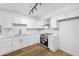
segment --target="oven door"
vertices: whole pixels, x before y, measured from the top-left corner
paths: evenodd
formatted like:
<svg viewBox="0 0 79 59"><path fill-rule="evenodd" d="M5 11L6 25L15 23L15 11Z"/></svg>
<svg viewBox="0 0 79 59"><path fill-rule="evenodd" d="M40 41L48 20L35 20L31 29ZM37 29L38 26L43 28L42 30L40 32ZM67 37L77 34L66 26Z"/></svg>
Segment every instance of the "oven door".
<svg viewBox="0 0 79 59"><path fill-rule="evenodd" d="M40 43L46 46L47 48L48 46L48 38L46 38L40 37Z"/></svg>

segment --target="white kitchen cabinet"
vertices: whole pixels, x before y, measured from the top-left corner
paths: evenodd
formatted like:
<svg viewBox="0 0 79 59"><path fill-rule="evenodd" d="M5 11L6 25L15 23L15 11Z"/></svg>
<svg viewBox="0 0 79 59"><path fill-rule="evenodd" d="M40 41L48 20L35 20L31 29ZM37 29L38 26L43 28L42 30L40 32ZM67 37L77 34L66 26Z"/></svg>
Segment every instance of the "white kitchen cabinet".
<svg viewBox="0 0 79 59"><path fill-rule="evenodd" d="M54 52L58 50L59 46L57 45L59 45L58 40L56 35L56 37L50 36L48 38L48 45L49 49L53 51Z"/></svg>
<svg viewBox="0 0 79 59"><path fill-rule="evenodd" d="M12 16L14 17L12 19L13 23L21 24L21 20L23 20L19 17Z"/></svg>
<svg viewBox="0 0 79 59"><path fill-rule="evenodd" d="M22 36L20 37L12 38L12 50L14 51L22 48L27 47L33 44L33 40L32 42L33 39L29 36Z"/></svg>
<svg viewBox="0 0 79 59"><path fill-rule="evenodd" d="M12 49L13 51L17 50L21 48L21 39L17 37L13 38L12 39Z"/></svg>
<svg viewBox="0 0 79 59"><path fill-rule="evenodd" d="M58 27L57 19L58 20L66 19L67 15L66 17L66 13L62 14L60 14L51 18L50 22L51 28L55 28Z"/></svg>
<svg viewBox="0 0 79 59"><path fill-rule="evenodd" d="M49 41L48 39L48 45L49 49L54 51L54 38L52 37L48 37Z"/></svg>
<svg viewBox="0 0 79 59"><path fill-rule="evenodd" d="M2 39L0 39L0 55L6 54L10 52L11 52L11 45L12 47L11 43L11 39L7 39L6 37L6 39L4 38Z"/></svg>
<svg viewBox="0 0 79 59"><path fill-rule="evenodd" d="M27 42L23 40L25 38L18 36L10 39L12 40L11 44L12 42L12 51L15 51L24 47L24 45L25 47L24 42Z"/></svg>
<svg viewBox="0 0 79 59"><path fill-rule="evenodd" d="M25 47L26 47L30 46L39 42L39 38L38 40L39 37L34 35L25 35L27 36L23 35L25 36L16 36L8 38L3 39L5 38L1 39L0 40L0 55L3 55L11 52L14 51L21 49Z"/></svg>
<svg viewBox="0 0 79 59"><path fill-rule="evenodd" d="M34 36L20 36L22 37L12 38L12 49L13 51L16 50L26 47L30 46L34 44L38 43L38 42Z"/></svg>
<svg viewBox="0 0 79 59"><path fill-rule="evenodd" d="M52 17L50 21L51 28L57 27L57 21L56 17Z"/></svg>
<svg viewBox="0 0 79 59"><path fill-rule="evenodd" d="M20 37L21 41L21 47L23 48L29 46L29 37L27 36L23 36L21 39Z"/></svg>
<svg viewBox="0 0 79 59"><path fill-rule="evenodd" d="M8 27L8 28L12 27L12 16L8 15L4 15L3 17L2 15L2 19L3 25L2 23L3 27Z"/></svg>
<svg viewBox="0 0 79 59"><path fill-rule="evenodd" d="M36 36L32 35L34 36L29 35L31 36L24 36L20 38L21 40L20 45L21 43L21 48L30 46L39 42L37 41Z"/></svg>

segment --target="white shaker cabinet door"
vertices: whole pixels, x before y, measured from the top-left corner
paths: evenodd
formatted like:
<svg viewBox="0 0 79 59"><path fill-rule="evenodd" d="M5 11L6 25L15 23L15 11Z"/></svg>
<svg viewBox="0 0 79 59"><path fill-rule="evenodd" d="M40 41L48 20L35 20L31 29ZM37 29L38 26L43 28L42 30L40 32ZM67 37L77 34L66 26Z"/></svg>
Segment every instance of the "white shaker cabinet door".
<svg viewBox="0 0 79 59"><path fill-rule="evenodd" d="M20 38L21 42L20 40L21 46L21 48L27 47L33 45L34 43L34 38L31 36L24 36Z"/></svg>
<svg viewBox="0 0 79 59"><path fill-rule="evenodd" d="M24 47L28 47L29 45L29 40L28 36L25 36L21 38L21 47L23 48Z"/></svg>
<svg viewBox="0 0 79 59"><path fill-rule="evenodd" d="M10 28L8 27L12 28L12 16L8 15L3 15L5 16L2 16L3 27L5 27Z"/></svg>
<svg viewBox="0 0 79 59"><path fill-rule="evenodd" d="M0 39L0 55L3 55L9 53L11 50L11 39Z"/></svg>
<svg viewBox="0 0 79 59"><path fill-rule="evenodd" d="M54 51L54 38L50 37L48 39L48 46L50 50Z"/></svg>
<svg viewBox="0 0 79 59"><path fill-rule="evenodd" d="M48 41L48 45L49 49L53 51L54 52L58 50L59 48L59 44L57 36L53 36L55 37L49 37Z"/></svg>
<svg viewBox="0 0 79 59"><path fill-rule="evenodd" d="M17 50L21 48L21 44L20 40L21 42L20 38L12 38L12 49L13 51Z"/></svg>
<svg viewBox="0 0 79 59"><path fill-rule="evenodd" d="M54 18L51 18L50 22L51 28L57 27L57 21L56 17L52 17Z"/></svg>

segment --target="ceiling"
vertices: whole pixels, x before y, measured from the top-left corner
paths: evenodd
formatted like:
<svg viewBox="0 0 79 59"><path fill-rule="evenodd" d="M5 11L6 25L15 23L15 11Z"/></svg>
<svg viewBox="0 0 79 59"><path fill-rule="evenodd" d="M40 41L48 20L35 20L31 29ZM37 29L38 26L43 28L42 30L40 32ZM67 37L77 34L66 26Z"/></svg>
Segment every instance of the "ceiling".
<svg viewBox="0 0 79 59"><path fill-rule="evenodd" d="M63 3L42 3L42 5L38 5L37 7L37 11L35 10L34 9L34 13L30 15L29 14L29 12L31 9L35 4L36 3L0 3L0 10L11 12L20 14L24 15L28 15L33 17L41 17L49 13L50 12L54 11L59 8L63 6L65 4Z"/></svg>

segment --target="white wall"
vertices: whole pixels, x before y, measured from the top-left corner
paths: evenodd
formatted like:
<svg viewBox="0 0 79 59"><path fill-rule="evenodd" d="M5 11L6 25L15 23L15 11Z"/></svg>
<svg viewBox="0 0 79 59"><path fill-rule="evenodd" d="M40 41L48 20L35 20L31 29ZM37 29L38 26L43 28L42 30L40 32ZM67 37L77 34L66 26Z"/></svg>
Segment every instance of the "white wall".
<svg viewBox="0 0 79 59"><path fill-rule="evenodd" d="M60 49L69 53L73 55L79 55L79 47L78 49L79 45L78 47L79 43L79 39L78 41L79 37L78 34L79 36L79 28L78 24L79 26L79 22L77 19L76 21L72 21L68 22L67 23L63 22L59 25L59 37L60 45ZM63 19L61 20L68 18L79 16L79 4L70 4L62 8L60 8L60 9L58 13L59 14L57 14L53 17L57 17L54 19L59 20ZM57 23L58 22L54 23L57 24ZM60 12L61 10L61 14ZM54 24L53 23L53 25L54 25Z"/></svg>
<svg viewBox="0 0 79 59"><path fill-rule="evenodd" d="M40 18L45 19L47 18L50 17L58 16L58 15L66 13L74 10L78 8L79 8L79 4L77 3L70 3L68 4L69 3L65 4L61 7L57 9L56 10L49 13L42 17Z"/></svg>
<svg viewBox="0 0 79 59"><path fill-rule="evenodd" d="M60 8L56 9L56 10L51 12L40 18L40 19L44 20L50 17L51 17L51 23L52 27L56 27L56 21L55 20L65 19L68 18L78 16L79 15L78 11L79 13L79 4L77 3L69 3L71 4L68 3L66 4L65 4Z"/></svg>
<svg viewBox="0 0 79 59"><path fill-rule="evenodd" d="M68 52L73 55L79 55L79 45L78 47L79 43L79 39L78 41L79 37L78 34L79 36L79 21L77 20L78 21L73 21L65 23L63 22L59 25L63 25L59 27L59 35L60 39L59 37L60 45L60 49L64 51ZM62 20L60 19L65 20L63 19L74 17L79 16L79 4L74 3L76 4L73 3L71 4L67 4L60 8L54 11L53 11L47 15L44 16L40 19L44 19L43 20L48 18L51 17L51 22L52 28L57 27L57 23L58 25L57 20ZM60 29L60 27L61 27L61 28Z"/></svg>
<svg viewBox="0 0 79 59"><path fill-rule="evenodd" d="M60 49L69 53L73 55L79 55L79 19L75 19L73 20L60 22L59 25L59 33L60 45Z"/></svg>

